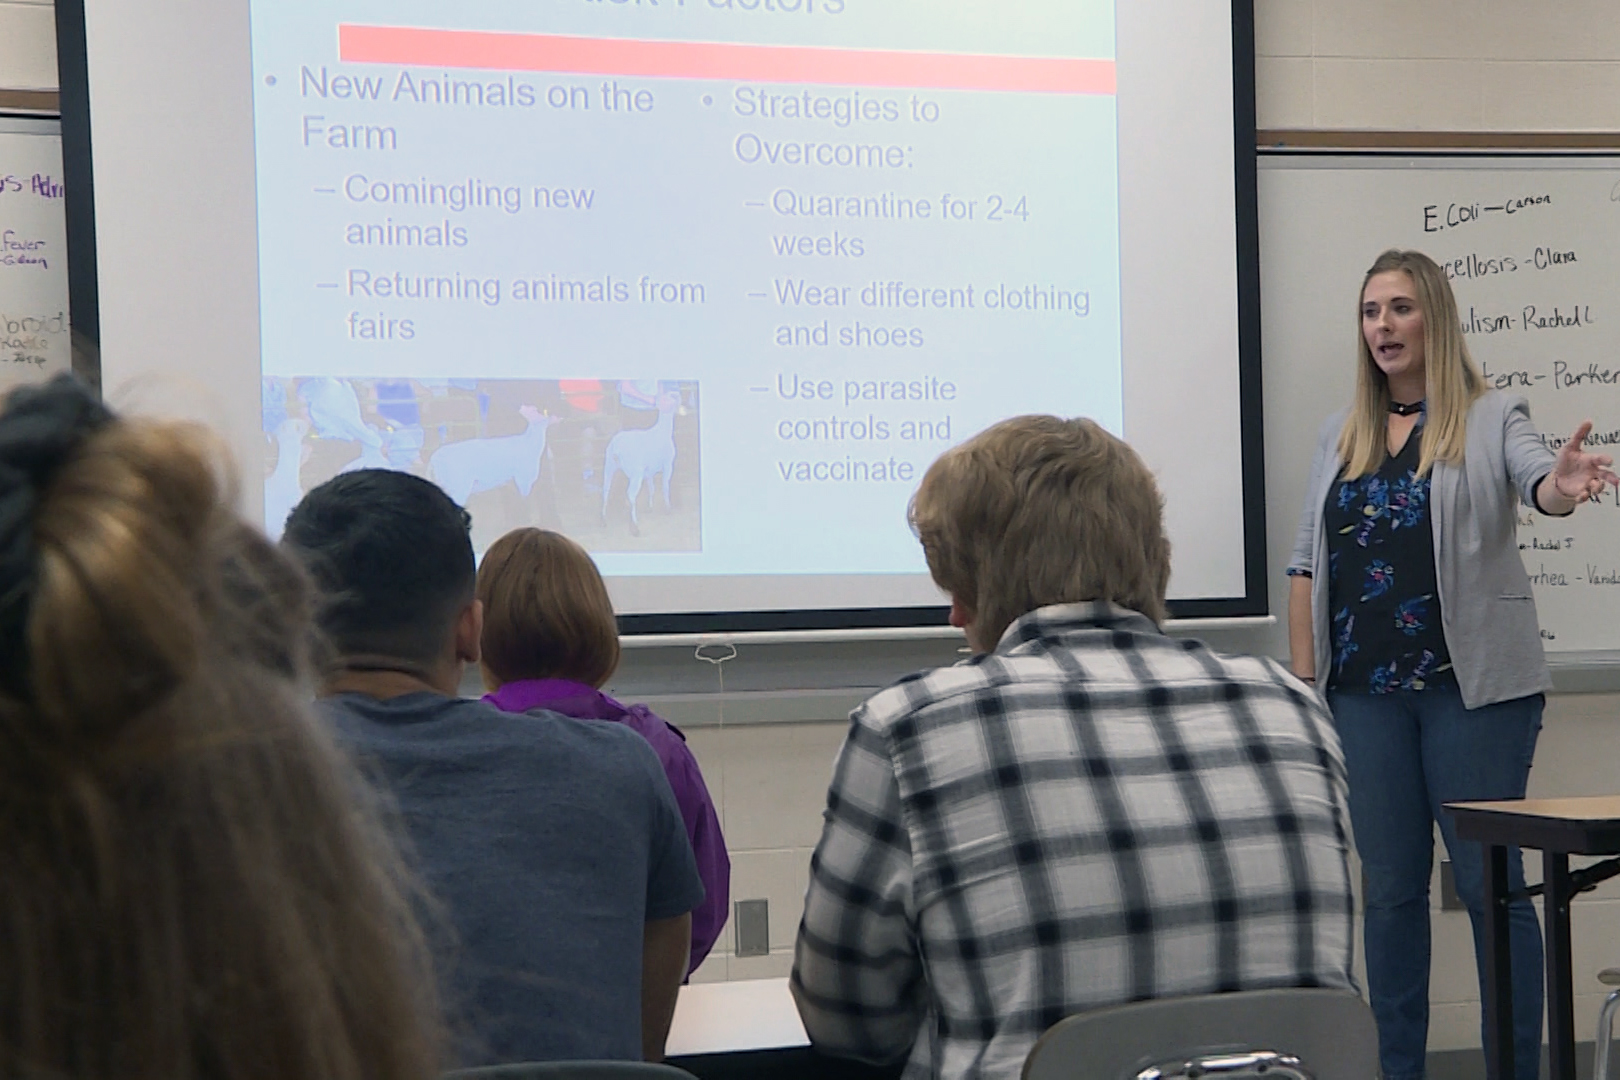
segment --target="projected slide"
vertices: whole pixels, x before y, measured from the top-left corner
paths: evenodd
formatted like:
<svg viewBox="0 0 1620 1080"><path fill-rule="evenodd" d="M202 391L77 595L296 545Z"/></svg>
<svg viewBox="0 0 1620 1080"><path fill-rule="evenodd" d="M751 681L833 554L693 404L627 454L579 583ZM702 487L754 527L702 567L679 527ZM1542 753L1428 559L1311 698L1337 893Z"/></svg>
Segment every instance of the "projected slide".
<svg viewBox="0 0 1620 1080"><path fill-rule="evenodd" d="M1113 4L1076 0L962 11L909 0L334 0L252 0L267 520L274 532L303 490L347 468L394 467L432 478L472 510L479 547L519 523L560 528L586 545L614 577L924 573L904 508L925 468L942 450L1003 417L1033 411L1088 415L1123 431Z"/></svg>
<svg viewBox="0 0 1620 1080"><path fill-rule="evenodd" d="M701 547L697 388L694 382L608 380L341 379L324 377L263 380L264 426L270 446L265 485L267 527L275 534L308 488L348 470L388 467L430 478L473 514L475 545L481 550L512 528L532 524L564 532L596 551L696 551Z"/></svg>

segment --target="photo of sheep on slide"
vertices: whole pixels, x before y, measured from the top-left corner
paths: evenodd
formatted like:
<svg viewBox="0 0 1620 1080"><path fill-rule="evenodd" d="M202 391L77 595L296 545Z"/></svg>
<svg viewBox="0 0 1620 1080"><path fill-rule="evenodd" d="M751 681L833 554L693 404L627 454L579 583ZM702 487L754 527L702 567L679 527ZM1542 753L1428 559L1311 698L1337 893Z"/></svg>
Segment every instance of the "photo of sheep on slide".
<svg viewBox="0 0 1620 1080"><path fill-rule="evenodd" d="M278 535L290 510L308 489L342 472L365 468L397 468L432 480L472 513L474 547L480 551L513 527L538 526L565 533L593 552L668 552L701 550L699 395L696 381L578 379L574 380L348 378L322 377L265 378L262 393L266 453L265 494L267 532Z"/></svg>

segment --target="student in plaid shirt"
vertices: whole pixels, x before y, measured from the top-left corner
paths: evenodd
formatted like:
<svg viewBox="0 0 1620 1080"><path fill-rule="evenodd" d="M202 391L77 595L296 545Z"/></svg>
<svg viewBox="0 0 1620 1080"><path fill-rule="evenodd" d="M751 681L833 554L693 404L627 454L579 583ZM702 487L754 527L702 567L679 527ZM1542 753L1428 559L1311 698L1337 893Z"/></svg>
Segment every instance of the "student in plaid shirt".
<svg viewBox="0 0 1620 1080"><path fill-rule="evenodd" d="M952 597L951 617L977 655L971 661L904 679L857 708L835 767L798 938L791 986L810 1040L824 1052L879 1062L908 1059L905 1078L1016 1077L1037 1036L1063 1017L1088 1009L1147 998L1274 987L1352 987L1347 775L1330 717L1315 696L1268 658L1227 657L1160 633L1170 562L1156 482L1134 451L1089 420L1034 416L1005 421L943 455L926 475L909 511L935 581Z"/></svg>

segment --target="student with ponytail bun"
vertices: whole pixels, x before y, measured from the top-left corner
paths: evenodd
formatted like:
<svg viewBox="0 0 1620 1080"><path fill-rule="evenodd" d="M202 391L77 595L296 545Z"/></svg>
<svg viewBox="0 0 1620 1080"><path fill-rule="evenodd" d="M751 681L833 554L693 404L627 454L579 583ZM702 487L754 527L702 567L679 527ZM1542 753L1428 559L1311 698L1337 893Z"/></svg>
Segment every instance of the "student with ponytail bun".
<svg viewBox="0 0 1620 1080"><path fill-rule="evenodd" d="M372 809L356 801L362 786L313 717L311 594L301 570L233 512L234 493L215 441L193 425L117 419L66 376L43 386L15 391L0 411L0 1075L135 1080L182 1077L430 1080L442 1065L437 1002L406 878Z"/></svg>

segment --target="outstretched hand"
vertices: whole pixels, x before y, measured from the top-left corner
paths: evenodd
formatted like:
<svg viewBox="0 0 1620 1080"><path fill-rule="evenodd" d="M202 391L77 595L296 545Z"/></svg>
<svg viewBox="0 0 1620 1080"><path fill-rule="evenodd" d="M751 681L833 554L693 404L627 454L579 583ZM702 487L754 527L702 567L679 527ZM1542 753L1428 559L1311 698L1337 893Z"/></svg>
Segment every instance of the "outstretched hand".
<svg viewBox="0 0 1620 1080"><path fill-rule="evenodd" d="M1584 439L1591 433L1592 422L1588 420L1579 425L1571 437L1559 450L1552 475L1552 482L1558 494L1579 504L1599 496L1607 485L1620 486L1620 476L1611 470L1613 459L1608 456L1586 452L1583 448Z"/></svg>

